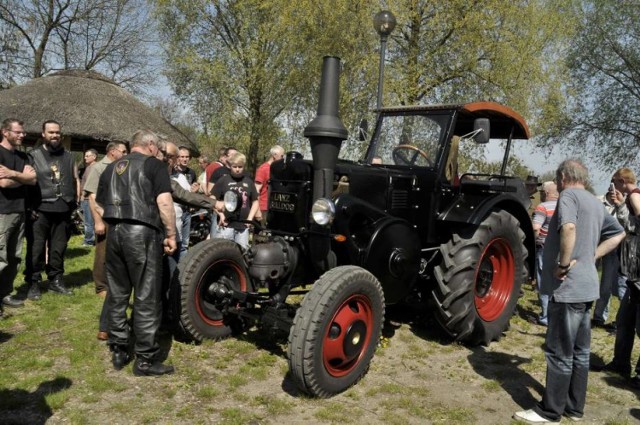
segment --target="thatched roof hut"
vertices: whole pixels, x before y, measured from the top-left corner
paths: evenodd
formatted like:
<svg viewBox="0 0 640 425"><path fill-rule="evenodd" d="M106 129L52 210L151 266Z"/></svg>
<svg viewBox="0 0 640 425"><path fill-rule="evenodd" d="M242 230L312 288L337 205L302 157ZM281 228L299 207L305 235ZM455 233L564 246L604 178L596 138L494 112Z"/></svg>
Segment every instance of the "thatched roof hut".
<svg viewBox="0 0 640 425"><path fill-rule="evenodd" d="M158 113L104 76L94 71L68 70L31 80L23 85L0 91L0 120L10 117L14 117L23 121L27 135L25 145L34 145L41 135L41 126L44 121L51 119L61 122L65 146L73 151L83 151L93 147L103 154L107 143L117 141L129 142L135 131L144 128L166 135L178 145L189 147L194 155L199 155L198 147L179 130L167 121Z"/></svg>

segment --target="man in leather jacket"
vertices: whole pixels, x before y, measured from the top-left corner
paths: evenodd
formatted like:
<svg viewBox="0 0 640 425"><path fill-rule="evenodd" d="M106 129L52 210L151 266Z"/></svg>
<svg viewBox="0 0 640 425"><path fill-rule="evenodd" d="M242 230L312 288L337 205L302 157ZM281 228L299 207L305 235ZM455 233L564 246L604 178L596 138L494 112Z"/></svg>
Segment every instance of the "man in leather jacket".
<svg viewBox="0 0 640 425"><path fill-rule="evenodd" d="M29 153L37 176L37 183L31 201L32 212L26 228L28 248L26 257L26 279L30 285L27 297L32 300L41 299L40 284L42 270L47 272L49 283L48 290L69 296L72 292L65 286L63 279L64 271L64 258L70 234L72 212L76 209L80 194L80 184L77 167L73 156L62 144L61 126L58 122L50 120L44 122L42 128L43 144Z"/></svg>
<svg viewBox="0 0 640 425"><path fill-rule="evenodd" d="M106 263L108 286L107 307L109 340L114 368L118 371L130 361L128 350L130 339L130 330L126 312L132 291L134 295L133 316L134 348L136 359L132 372L138 376L161 375L175 372L174 368L163 364L159 357L160 352L157 336L161 320L162 264L163 247L168 256L176 251L176 224L169 177L165 164L156 158L158 137L150 130L139 130L134 134L131 144L131 153L109 165L100 177L96 200L103 209L103 219L108 223Z"/></svg>

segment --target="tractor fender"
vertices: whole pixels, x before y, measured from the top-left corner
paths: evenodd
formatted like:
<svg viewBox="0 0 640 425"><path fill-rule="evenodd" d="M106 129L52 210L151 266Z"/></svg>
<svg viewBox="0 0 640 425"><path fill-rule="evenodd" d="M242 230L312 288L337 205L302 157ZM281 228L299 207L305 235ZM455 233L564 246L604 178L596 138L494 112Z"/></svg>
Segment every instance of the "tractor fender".
<svg viewBox="0 0 640 425"><path fill-rule="evenodd" d="M467 194L461 194L438 216L437 221L442 222L445 228L450 228L462 225L460 224L478 225L493 211L505 210L518 220L520 227L525 234L525 239L524 243L528 253L527 260L528 270L532 273L534 269L535 255L535 238L531 218L519 198L513 194L509 193L499 193L492 196L475 196Z"/></svg>
<svg viewBox="0 0 640 425"><path fill-rule="evenodd" d="M421 244L419 236L414 226L406 220L391 216L367 203L357 198L346 195L340 195L336 200L336 217L334 221L334 229L337 233L347 236L347 240L340 244L340 249L336 249L339 264L348 264L359 265L373 274L380 282L383 288L386 304L392 304L398 302L408 295L416 282L420 265L421 249Z"/></svg>

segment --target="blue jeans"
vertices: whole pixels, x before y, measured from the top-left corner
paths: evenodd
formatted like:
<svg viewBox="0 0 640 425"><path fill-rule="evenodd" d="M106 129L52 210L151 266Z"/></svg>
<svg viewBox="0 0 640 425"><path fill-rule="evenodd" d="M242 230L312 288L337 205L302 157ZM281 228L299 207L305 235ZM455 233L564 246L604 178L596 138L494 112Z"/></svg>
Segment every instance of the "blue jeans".
<svg viewBox="0 0 640 425"><path fill-rule="evenodd" d="M191 214L186 206L184 213L183 211L181 222L182 222L181 235L181 247L179 251L179 258L183 258L186 254L189 244L190 233L191 225Z"/></svg>
<svg viewBox="0 0 640 425"><path fill-rule="evenodd" d="M84 220L84 239L83 243L86 245L95 245L94 222L89 205L89 201L84 199L81 202L81 208L83 212Z"/></svg>
<svg viewBox="0 0 640 425"><path fill-rule="evenodd" d="M211 221L210 238L212 239L216 237L217 237L218 229L217 223L218 219L218 216L215 210L213 212L212 210Z"/></svg>
<svg viewBox="0 0 640 425"><path fill-rule="evenodd" d="M600 285L600 298L595 302L593 320L604 323L608 318L610 298L612 294L622 300L626 289L626 277L619 273L619 259L617 251L614 250L602 258L602 271Z"/></svg>
<svg viewBox="0 0 640 425"><path fill-rule="evenodd" d="M545 343L545 355L547 362L546 385L542 400L535 408L536 412L544 418L554 421L559 421L563 413L573 417L582 417L584 413L589 369L591 332L590 321L592 302L582 303L563 303L555 302L552 297L549 304L549 320Z"/></svg>
<svg viewBox="0 0 640 425"><path fill-rule="evenodd" d="M541 308L541 313L539 316L538 321L542 324L548 324L548 313L549 295L544 295L540 293L540 286L542 278L543 258L543 246L536 246L535 260L536 276L536 286L538 291Z"/></svg>
<svg viewBox="0 0 640 425"><path fill-rule="evenodd" d="M228 227L219 227L218 230L217 237L224 239L232 240L239 244L245 250L249 248L249 231L248 227L243 230L236 230L232 228Z"/></svg>

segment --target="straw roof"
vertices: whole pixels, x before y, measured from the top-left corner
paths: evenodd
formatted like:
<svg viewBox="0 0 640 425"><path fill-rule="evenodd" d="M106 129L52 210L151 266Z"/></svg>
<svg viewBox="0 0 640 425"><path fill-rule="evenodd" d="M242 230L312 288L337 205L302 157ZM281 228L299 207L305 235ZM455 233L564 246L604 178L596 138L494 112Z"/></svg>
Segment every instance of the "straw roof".
<svg viewBox="0 0 640 425"><path fill-rule="evenodd" d="M51 119L61 122L63 135L71 138L71 151L82 151L92 147L103 153L107 143L114 141L129 142L135 132L140 129L149 129L167 136L178 145L189 147L195 156L199 155L198 147L179 130L167 121L158 113L104 76L94 71L66 70L32 80L23 85L0 91L0 120L10 117L14 117L23 121L27 133L26 144L31 146L40 137L42 122Z"/></svg>

